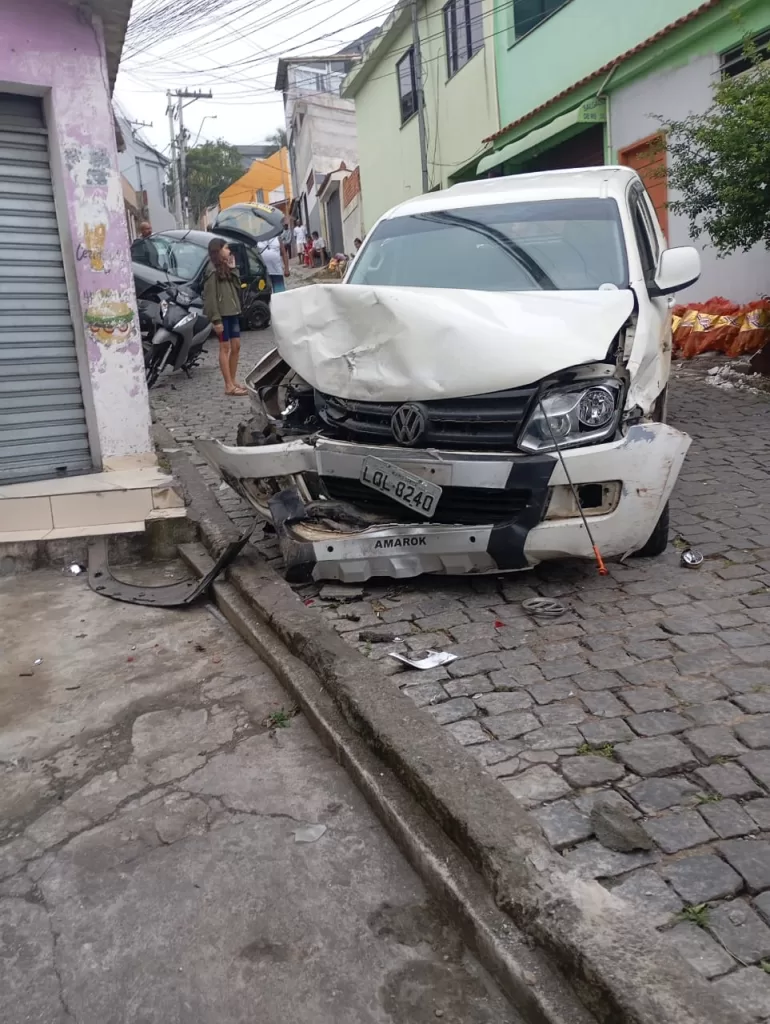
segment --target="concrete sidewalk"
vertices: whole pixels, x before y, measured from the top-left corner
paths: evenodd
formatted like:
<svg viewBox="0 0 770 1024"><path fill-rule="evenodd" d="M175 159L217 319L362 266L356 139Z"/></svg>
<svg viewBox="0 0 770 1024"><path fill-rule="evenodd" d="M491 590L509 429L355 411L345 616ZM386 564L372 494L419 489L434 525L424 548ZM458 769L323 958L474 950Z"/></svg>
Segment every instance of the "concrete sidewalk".
<svg viewBox="0 0 770 1024"><path fill-rule="evenodd" d="M0 1017L3 1024L240 1024L254 1019L263 1024L428 1024L522 1024L517 1015L462 945L342 769L332 759L300 716L291 717L286 695L268 669L207 606L173 612L114 603L92 594L83 577L41 572L0 581L0 601L6 610L0 629Z"/></svg>

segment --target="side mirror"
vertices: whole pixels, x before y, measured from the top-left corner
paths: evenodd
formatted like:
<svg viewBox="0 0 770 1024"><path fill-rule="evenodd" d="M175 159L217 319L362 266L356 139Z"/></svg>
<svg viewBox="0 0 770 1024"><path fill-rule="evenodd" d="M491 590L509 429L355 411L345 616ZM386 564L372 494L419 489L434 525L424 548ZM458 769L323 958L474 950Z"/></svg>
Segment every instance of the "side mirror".
<svg viewBox="0 0 770 1024"><path fill-rule="evenodd" d="M696 248L688 246L670 248L662 252L654 279L649 288L650 297L654 297L670 295L693 284L699 279L701 272L701 261L699 252Z"/></svg>

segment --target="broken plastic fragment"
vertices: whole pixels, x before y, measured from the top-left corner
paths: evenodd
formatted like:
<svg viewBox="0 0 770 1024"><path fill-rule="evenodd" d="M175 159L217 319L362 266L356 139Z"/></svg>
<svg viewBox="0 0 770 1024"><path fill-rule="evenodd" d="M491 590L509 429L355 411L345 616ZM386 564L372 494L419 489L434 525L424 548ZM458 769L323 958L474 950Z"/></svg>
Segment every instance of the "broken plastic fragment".
<svg viewBox="0 0 770 1024"><path fill-rule="evenodd" d="M34 665L37 665L35 666L42 664L43 660L42 658L37 658L36 660L35 658Z"/></svg>
<svg viewBox="0 0 770 1024"><path fill-rule="evenodd" d="M79 575L85 571L85 567L81 564L77 563L72 563L69 567L69 572L73 575Z"/></svg>
<svg viewBox="0 0 770 1024"><path fill-rule="evenodd" d="M558 617L562 615L566 612L566 606L561 602L551 599L539 597L526 600L522 602L522 609L534 615L544 617Z"/></svg>
<svg viewBox="0 0 770 1024"><path fill-rule="evenodd" d="M414 653L409 656L394 652L390 652L389 656L413 668L422 670L426 670L444 665L457 660L457 656L447 652L442 652L429 650L427 651Z"/></svg>
<svg viewBox="0 0 770 1024"><path fill-rule="evenodd" d="M684 567L691 568L695 568L701 565L704 560L704 555L700 552L694 549L688 549L683 551L681 557L681 563Z"/></svg>
<svg viewBox="0 0 770 1024"><path fill-rule="evenodd" d="M316 841L322 837L327 830L327 826L320 824L315 824L296 829L294 832L295 842L300 843L311 843Z"/></svg>

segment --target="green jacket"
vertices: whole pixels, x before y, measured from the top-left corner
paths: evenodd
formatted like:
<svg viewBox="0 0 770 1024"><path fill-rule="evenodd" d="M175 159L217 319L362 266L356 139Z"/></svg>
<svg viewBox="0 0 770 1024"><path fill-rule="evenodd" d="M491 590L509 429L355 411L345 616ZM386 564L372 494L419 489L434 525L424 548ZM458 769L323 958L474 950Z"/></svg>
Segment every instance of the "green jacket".
<svg viewBox="0 0 770 1024"><path fill-rule="evenodd" d="M237 270L232 270L228 278L220 278L216 273L214 268L211 264L208 268L203 290L203 299L204 313L212 323L221 322L224 316L239 316L242 310L241 291L241 281Z"/></svg>

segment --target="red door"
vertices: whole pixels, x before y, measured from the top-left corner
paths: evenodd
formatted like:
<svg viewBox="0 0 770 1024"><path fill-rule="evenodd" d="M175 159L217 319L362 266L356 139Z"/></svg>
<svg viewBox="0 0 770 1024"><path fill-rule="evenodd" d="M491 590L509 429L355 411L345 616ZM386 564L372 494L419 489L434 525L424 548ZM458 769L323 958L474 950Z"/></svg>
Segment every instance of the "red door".
<svg viewBox="0 0 770 1024"><path fill-rule="evenodd" d="M668 221L665 135L657 133L619 151L619 162L636 170L642 179L655 209L664 235L668 238Z"/></svg>

